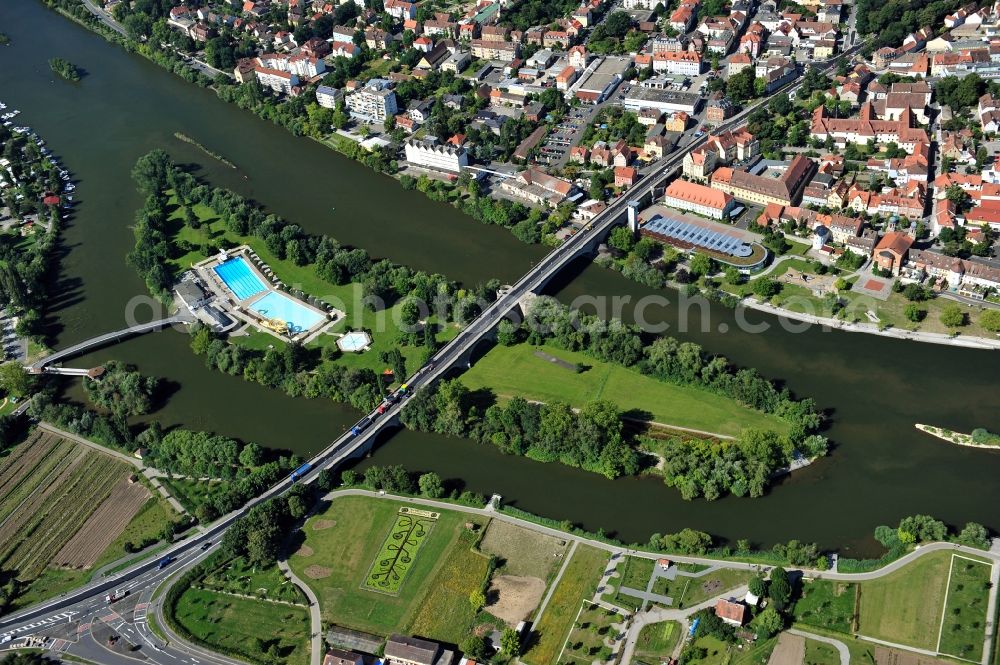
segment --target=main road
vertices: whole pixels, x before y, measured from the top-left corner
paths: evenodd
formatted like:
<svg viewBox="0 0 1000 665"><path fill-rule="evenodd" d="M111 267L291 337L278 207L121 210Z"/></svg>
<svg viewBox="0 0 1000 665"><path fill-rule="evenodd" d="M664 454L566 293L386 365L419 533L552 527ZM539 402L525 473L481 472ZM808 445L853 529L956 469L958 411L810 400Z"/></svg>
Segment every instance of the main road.
<svg viewBox="0 0 1000 665"><path fill-rule="evenodd" d="M699 137L659 163L628 194L614 201L585 228L545 256L526 274L503 293L451 341L440 349L407 381L408 389L403 398L389 405L383 413L374 410L337 438L309 461L309 471L298 477L288 476L257 498L206 527L201 533L176 544L164 552L164 556L180 559L205 544L217 541L233 523L254 506L284 493L296 482L312 482L322 469L332 469L373 446L376 438L383 429L396 423L407 396L419 388L432 385L470 354L477 344L514 310L526 295L537 292L553 277L577 257L587 252L593 243L603 239L611 228L624 220L630 201L652 200L655 192L680 166L685 155L702 144L707 138ZM136 564L107 579L94 581L83 587L4 618L0 623L0 634L20 634L34 623L83 603L91 603L108 592L157 570L157 561ZM716 133L744 125L747 116L778 95L792 93L801 86L801 82L793 82L757 102L715 129ZM836 58L814 67L822 72L828 70L840 59L850 57L865 45L863 41ZM169 571L160 571L148 579L165 578ZM197 560L189 558L189 566Z"/></svg>

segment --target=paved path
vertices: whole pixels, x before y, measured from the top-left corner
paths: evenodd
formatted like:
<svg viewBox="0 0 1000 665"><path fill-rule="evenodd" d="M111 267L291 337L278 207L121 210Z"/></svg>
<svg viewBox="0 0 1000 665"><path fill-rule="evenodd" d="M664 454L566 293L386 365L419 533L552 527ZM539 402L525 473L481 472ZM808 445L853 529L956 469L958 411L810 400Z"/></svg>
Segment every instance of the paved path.
<svg viewBox="0 0 1000 665"><path fill-rule="evenodd" d="M860 634L854 635L859 639L884 646L920 654L935 658L939 655L937 651L918 648L908 645L892 642L871 637Z"/></svg>
<svg viewBox="0 0 1000 665"><path fill-rule="evenodd" d="M543 613L552 597L554 591L566 570L573 556L578 545L578 541L573 541L569 549L566 554L564 561L556 577L550 585L548 590L539 608L535 618L534 624L538 625Z"/></svg>
<svg viewBox="0 0 1000 665"><path fill-rule="evenodd" d="M310 665L321 665L325 652L323 645L323 633L319 601L313 590L292 571L286 559L278 562L279 569L297 586L304 592L308 600L311 625L311 642Z"/></svg>
<svg viewBox="0 0 1000 665"><path fill-rule="evenodd" d="M643 600L643 608L645 608L646 604L651 602L672 605L673 599L667 596L646 591L638 590L626 587L619 587L619 592L625 595Z"/></svg>
<svg viewBox="0 0 1000 665"><path fill-rule="evenodd" d="M851 658L849 649L845 643L836 639L811 633L794 628L792 628L787 631L794 635L821 642L834 646L838 651L840 659L840 665L850 665Z"/></svg>
<svg viewBox="0 0 1000 665"><path fill-rule="evenodd" d="M990 581L990 589L988 601L986 631L982 659L982 665L988 665L991 661L993 653L993 647L996 631L996 626L994 622L996 615L998 588L1000 584L1000 562L994 561L992 565Z"/></svg>

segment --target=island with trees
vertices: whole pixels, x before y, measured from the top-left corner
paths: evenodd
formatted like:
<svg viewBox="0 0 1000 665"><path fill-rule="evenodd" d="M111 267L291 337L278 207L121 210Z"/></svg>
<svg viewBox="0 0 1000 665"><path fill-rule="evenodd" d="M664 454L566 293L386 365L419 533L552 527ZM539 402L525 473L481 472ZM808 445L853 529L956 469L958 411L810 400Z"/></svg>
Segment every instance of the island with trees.
<svg viewBox="0 0 1000 665"><path fill-rule="evenodd" d="M82 79L82 74L79 68L69 61L59 57L55 57L48 61L49 66L52 71L66 80L77 82Z"/></svg>

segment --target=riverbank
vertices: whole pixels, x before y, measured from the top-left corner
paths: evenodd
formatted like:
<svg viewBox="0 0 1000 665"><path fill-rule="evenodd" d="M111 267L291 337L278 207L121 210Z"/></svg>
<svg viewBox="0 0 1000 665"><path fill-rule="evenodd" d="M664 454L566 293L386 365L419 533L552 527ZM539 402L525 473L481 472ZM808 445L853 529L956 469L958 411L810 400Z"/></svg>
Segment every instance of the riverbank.
<svg viewBox="0 0 1000 665"><path fill-rule="evenodd" d="M903 330L895 328L881 328L875 324L858 322L854 323L843 321L835 318L818 316L796 312L757 301L755 298L749 297L740 301L739 305L778 316L783 318L817 325L846 332L870 334L904 340L984 350L1000 350L1000 339L995 340L979 337Z"/></svg>
<svg viewBox="0 0 1000 665"><path fill-rule="evenodd" d="M978 443L974 441L972 435L951 431L946 429L928 425L917 423L914 426L919 430L955 445L995 451L1000 453L1000 445L993 445Z"/></svg>

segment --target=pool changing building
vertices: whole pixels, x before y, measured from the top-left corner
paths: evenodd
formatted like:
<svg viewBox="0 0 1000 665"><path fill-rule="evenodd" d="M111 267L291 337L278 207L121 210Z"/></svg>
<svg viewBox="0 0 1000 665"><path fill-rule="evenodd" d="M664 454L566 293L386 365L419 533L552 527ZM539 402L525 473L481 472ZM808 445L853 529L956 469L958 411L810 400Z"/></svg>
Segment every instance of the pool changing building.
<svg viewBox="0 0 1000 665"><path fill-rule="evenodd" d="M724 224L672 212L662 206L654 206L644 212L649 218L638 227L641 235L690 253L700 252L723 264L738 268L741 272L748 273L758 270L766 264L768 257L768 250L755 241L750 233Z"/></svg>

